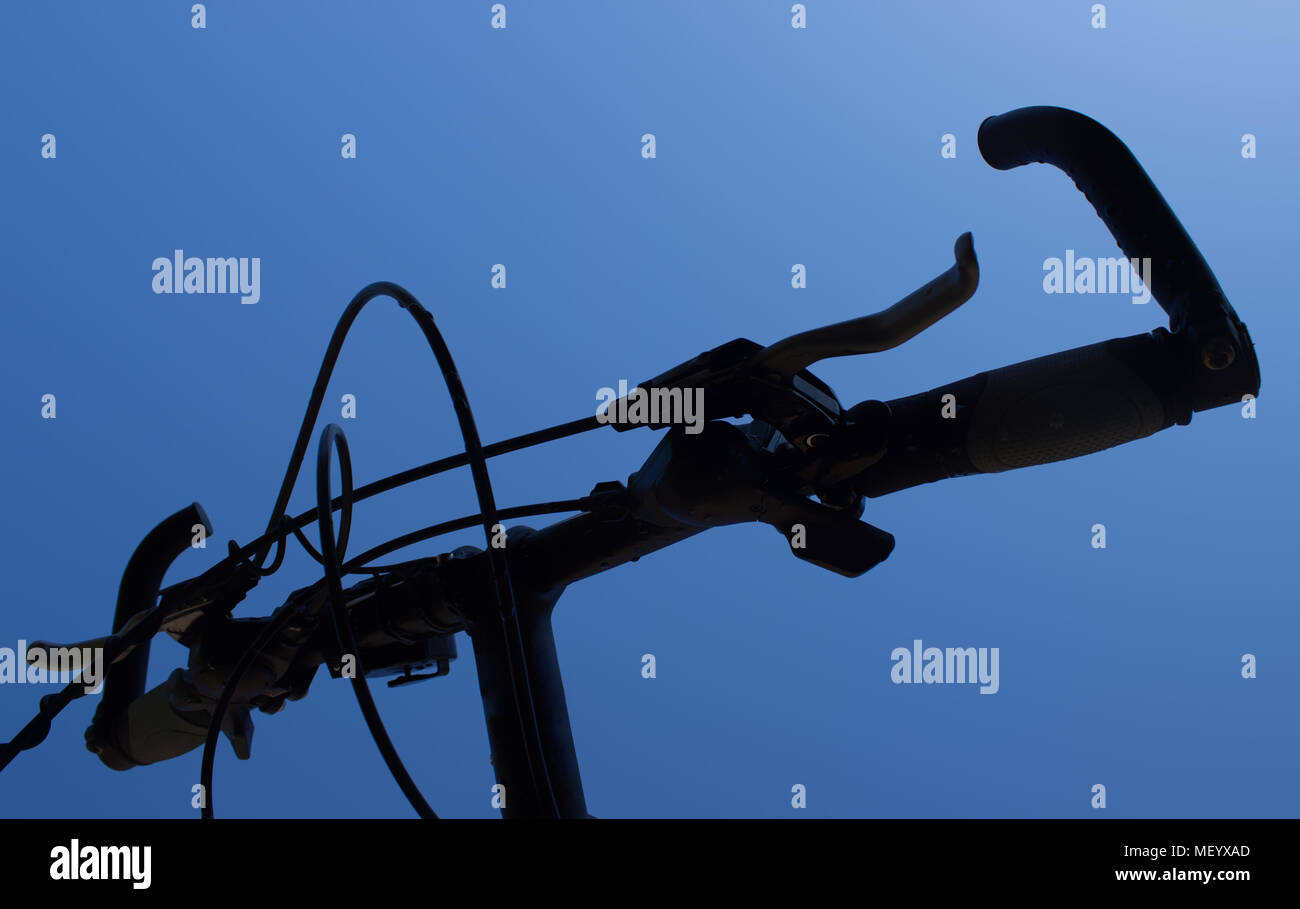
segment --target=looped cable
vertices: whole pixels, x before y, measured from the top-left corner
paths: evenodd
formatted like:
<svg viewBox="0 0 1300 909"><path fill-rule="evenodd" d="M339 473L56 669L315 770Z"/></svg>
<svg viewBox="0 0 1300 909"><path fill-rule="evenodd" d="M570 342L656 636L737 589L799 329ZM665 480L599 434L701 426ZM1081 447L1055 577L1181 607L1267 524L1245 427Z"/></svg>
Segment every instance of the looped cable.
<svg viewBox="0 0 1300 909"><path fill-rule="evenodd" d="M464 460L457 456L456 463L469 463L479 503L495 597L500 617L510 690L520 716L522 745L535 788L558 816L558 805L550 778L528 672L520 624L517 613L505 553L491 546L492 526L498 521L485 455L461 379L446 344L431 315L407 290L391 282L375 282L362 289L351 301L336 326L316 380L277 500L272 512L262 546L254 561L263 563L270 549L270 540L285 515L287 506L324 398L327 385L347 333L362 308L376 296L389 295L416 320L437 361L454 409L465 446ZM566 435L596 427L599 423L593 416L562 428ZM317 521L332 508L328 495L317 504Z"/></svg>
<svg viewBox="0 0 1300 909"><path fill-rule="evenodd" d="M285 542L287 532L278 536L276 540L276 553L270 565L263 568L245 555L244 548L239 546L233 539L228 542L228 556L236 565L247 565L261 577L269 576L279 569L285 554ZM282 527L287 520L287 516L281 523Z"/></svg>
<svg viewBox="0 0 1300 909"><path fill-rule="evenodd" d="M364 288L350 302L334 331L314 387L266 533L248 549L258 551L252 562L261 569L273 540L281 546L273 563L263 572L275 571L283 557L286 520L297 530L302 525L285 513L332 370L348 330L362 307L376 296L389 295L414 317L435 355L453 405L465 445L464 455L438 463L439 470L467 463L471 471L480 508L479 516L488 544L487 553L501 626L510 689L521 721L521 743L534 786L558 818L558 803L550 778L528 672L527 661L505 553L491 546L492 527L499 520L485 460L487 456L479 438L465 390L448 349L431 315L403 288L389 282L377 282ZM320 560L324 568L340 654L348 652L359 659L342 591L342 559L350 529L354 496L350 459L342 430L332 423L323 430L318 452L316 519L320 528ZM214 710L204 747L200 779L205 795L203 818L212 818L212 773L217 741L225 713L243 675L263 648L299 613L300 605L286 606L243 653ZM357 665L352 684L372 734L396 780L421 817L436 818L401 763L380 720L361 667ZM332 449L338 449L343 484L339 539L334 539L329 464ZM501 452L596 427L593 417L504 444ZM397 485L396 477L371 485L376 493L386 484ZM299 531L299 541L316 556ZM380 552L363 554L373 559Z"/></svg>
<svg viewBox="0 0 1300 909"><path fill-rule="evenodd" d="M344 433L336 424L328 424L322 433L318 451L317 474L317 494L321 551L340 663L344 655L351 655L354 661L354 671L350 679L355 694L370 731L390 771L418 815L426 820L437 818L401 761L387 733L370 692L349 616L346 609L341 580L341 560L345 551L352 510L352 474L350 457ZM343 503L339 537L335 542L332 512L329 507L330 497L330 465L332 449L337 450L340 467Z"/></svg>

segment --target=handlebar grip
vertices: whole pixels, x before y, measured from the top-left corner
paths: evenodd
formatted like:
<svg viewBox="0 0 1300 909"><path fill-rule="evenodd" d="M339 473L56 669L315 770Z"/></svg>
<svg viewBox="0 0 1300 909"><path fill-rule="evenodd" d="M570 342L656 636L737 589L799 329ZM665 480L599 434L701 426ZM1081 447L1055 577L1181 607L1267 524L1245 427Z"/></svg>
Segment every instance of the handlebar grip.
<svg viewBox="0 0 1300 909"><path fill-rule="evenodd" d="M135 616L155 606L162 581L172 562L190 546L194 527L201 525L209 537L214 530L203 507L195 502L164 519L148 533L133 553L121 578L112 631L119 632ZM144 693L151 642L146 641L137 645L132 652L109 667L101 700L92 719L92 728L110 724L135 700Z"/></svg>
<svg viewBox="0 0 1300 909"><path fill-rule="evenodd" d="M909 397L887 402L891 413L887 455L857 478L854 485L866 496L877 497L912 486L962 475L999 472L1082 456L1145 437L1177 423L1189 423L1192 411L1180 391L1181 364L1167 332L1160 328L1153 333L1111 340L1014 364Z"/></svg>
<svg viewBox="0 0 1300 909"><path fill-rule="evenodd" d="M203 744L207 735L206 712L196 712L193 723L172 707L173 697L180 689L182 670L176 669L167 680L133 700L127 708L117 714L109 726L98 734L96 744L101 760L112 769L124 770L165 760L184 754Z"/></svg>
<svg viewBox="0 0 1300 909"><path fill-rule="evenodd" d="M1031 162L1052 164L1066 173L1088 200L1128 258L1151 258L1150 291L1169 316L1171 330L1178 333L1188 321L1221 319L1231 308L1212 271L1170 207L1129 149L1107 127L1080 113L1059 107L1033 106L987 118L978 129L977 142L982 155L992 167L1005 171Z"/></svg>

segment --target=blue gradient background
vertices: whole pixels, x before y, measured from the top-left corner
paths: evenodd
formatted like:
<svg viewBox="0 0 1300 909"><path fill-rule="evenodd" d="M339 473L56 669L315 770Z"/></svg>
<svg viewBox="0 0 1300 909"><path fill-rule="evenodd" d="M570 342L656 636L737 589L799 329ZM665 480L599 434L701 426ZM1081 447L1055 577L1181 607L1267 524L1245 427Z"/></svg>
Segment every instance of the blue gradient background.
<svg viewBox="0 0 1300 909"><path fill-rule="evenodd" d="M1149 439L1074 461L920 487L868 503L867 519L897 535L895 554L865 577L848 581L790 557L780 537L761 524L720 529L569 589L556 615L557 636L588 803L598 817L1296 816L1298 752L1294 530L1298 314L1292 298L1296 195L1295 8L1273 3L1110 3L1107 30L1090 29L1088 3L810 3L808 30L790 29L790 2L548 3L509 3L509 29L489 29L489 3L209 4L207 30L190 29L188 3L11 4L1 31L4 294L0 314L0 406L4 432L0 641L83 639L107 632L122 567L157 520L195 499L208 508L219 538L174 564L169 583L195 575L265 526L327 338L348 299L374 279L403 283L432 311L452 347L487 442L594 413L597 387L641 379L739 335L763 342L886 307L948 266L955 236L972 229L983 272L979 293L960 310L897 351L817 366L844 401L897 397L1003 364L1163 325L1163 312L1116 296L1046 296L1040 288L1045 257L1118 255L1104 226L1065 176L1045 166L998 173L981 161L974 136L983 117L1031 103L1077 108L1111 127L1137 154L1202 250L1254 335L1264 378L1258 420L1224 407ZM257 720L252 762L238 762L223 741L215 774L218 817L410 816L345 685L320 672L309 699ZM325 419L337 421L340 395L357 395L358 419L345 422L359 484L458 449L459 435L433 359L407 316L382 299L359 318L330 385ZM0 774L0 816L191 817L200 753L122 774L106 769L82 747L95 699L69 706L45 743ZM432 806L446 817L490 817L491 768L469 640L449 678L376 695L392 736ZM501 505L575 496L635 471L656 440L649 431L589 434L491 462ZM463 470L359 505L351 550L477 508ZM150 262L180 246L188 255L261 257L262 302L242 307L235 296L153 295ZM918 638L931 645L1000 647L1002 689L890 684L890 650ZM297 547L236 614L265 614L317 572ZM1 686L0 736L18 732L48 688ZM185 661L182 647L162 638L154 645L150 685ZM408 558L484 541L470 530L407 551ZM291 510L310 508L314 479L304 470ZM491 290L489 268L507 264L509 289ZM790 289L792 263L808 265L807 290ZM40 419L42 394L57 394L58 419ZM1258 655L1259 678L1239 677L1244 652ZM340 135L357 135L358 159L340 158ZM1105 812L1089 807L1093 783L1109 788ZM1240 157L1244 132L1258 135L1258 159ZM644 132L658 136L658 159L639 156ZM1108 526L1108 549L1089 546L1094 522ZM44 132L57 135L57 160L39 157ZM658 657L658 679L640 678L644 652ZM790 808L793 784L807 786L807 810ZM940 135L952 132L959 156L940 158Z"/></svg>

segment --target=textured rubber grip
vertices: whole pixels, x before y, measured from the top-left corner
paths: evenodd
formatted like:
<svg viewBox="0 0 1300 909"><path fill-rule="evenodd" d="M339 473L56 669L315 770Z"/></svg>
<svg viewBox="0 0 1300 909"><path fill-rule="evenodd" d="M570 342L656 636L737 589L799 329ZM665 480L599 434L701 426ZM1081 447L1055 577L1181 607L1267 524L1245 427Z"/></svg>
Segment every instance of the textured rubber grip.
<svg viewBox="0 0 1300 909"><path fill-rule="evenodd" d="M1168 335L1153 333L1108 341L1018 363L888 403L891 415L887 455L854 482L862 493L874 497L924 483L967 474L1000 472L1082 456L1142 438L1190 418L1190 411L1179 393L1179 363L1164 341Z"/></svg>
<svg viewBox="0 0 1300 909"><path fill-rule="evenodd" d="M998 472L1082 456L1154 434L1171 424L1159 395L1103 343L1026 361L988 373L985 389L974 404L965 449L973 467L981 473Z"/></svg>
<svg viewBox="0 0 1300 909"><path fill-rule="evenodd" d="M204 743L207 731L205 712L195 714L196 723L179 714L172 706L173 694L179 690L181 670L177 669L167 680L136 698L125 710L118 713L106 731L111 747L104 748L100 754L101 760L112 769L125 770L137 766L155 763L185 754Z"/></svg>
<svg viewBox="0 0 1300 909"><path fill-rule="evenodd" d="M1232 311L1215 276L1174 213L1129 149L1108 128L1080 113L1059 107L1039 106L1018 109L983 121L976 139L985 162L1004 171L1032 162L1052 164L1066 173L1093 206L1123 252L1131 259L1151 258L1150 291L1170 317L1170 330L1177 332L1187 320L1222 318L1223 311Z"/></svg>

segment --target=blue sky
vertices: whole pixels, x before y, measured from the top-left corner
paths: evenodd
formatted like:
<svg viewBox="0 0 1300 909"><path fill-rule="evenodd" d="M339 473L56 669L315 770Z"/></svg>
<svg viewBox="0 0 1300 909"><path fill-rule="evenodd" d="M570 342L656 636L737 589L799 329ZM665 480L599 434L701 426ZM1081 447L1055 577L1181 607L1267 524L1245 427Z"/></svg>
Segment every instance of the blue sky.
<svg viewBox="0 0 1300 909"><path fill-rule="evenodd" d="M1297 314L1290 293L1300 134L1293 111L1295 11L1272 4L1112 3L1097 30L1086 3L809 3L807 29L790 28L790 3L546 3L507 3L508 28L490 29L489 3L298 6L208 3L206 29L192 29L187 4L36 4L8 10L0 64L8 87L0 116L6 291L0 314L0 396L7 494L0 525L7 590L0 647L31 639L79 640L108 632L121 570L139 540L160 518L197 499L215 523L219 544L176 561L169 583L198 573L265 526L325 344L348 299L375 279L402 283L435 315L460 368L485 441L593 414L598 388L644 379L737 336L764 342L887 307L949 266L954 238L970 229L982 267L980 290L964 307L898 350L814 367L846 403L903 396L993 367L1165 324L1161 310L1119 296L1044 295L1042 262L1053 255L1118 256L1106 229L1065 175L1044 166L997 172L980 159L974 135L984 117L1034 103L1076 108L1112 128L1138 156L1204 254L1254 337L1264 382L1255 420L1223 407L1148 439L1073 461L934 484L869 501L865 518L898 538L891 559L859 579L844 579L793 558L768 526L725 527L570 588L556 611L556 632L588 806L603 817L866 817L1295 816L1298 811L1294 561ZM223 742L215 777L219 817L408 817L347 687L321 673L309 698L257 721L251 762L238 762ZM431 355L407 316L382 299L359 318L332 378L325 417L345 424L358 484L457 450L460 435ZM200 753L120 774L104 768L81 744L93 698L66 709L45 744L0 774L2 816L189 817ZM432 806L446 817L490 817L491 768L469 641L446 679L375 694L392 737ZM490 462L499 504L579 497L600 480L627 480L656 442L651 431L593 433ZM477 508L465 470L360 504L350 551ZM984 697L969 685L892 685L890 651L913 642L1000 648L1000 691ZM154 295L150 263L180 247L187 255L261 258L261 300L253 306L228 295ZM316 576L315 564L295 549L235 615L264 615ZM0 685L0 737L14 734L36 709L40 688ZM181 646L155 643L150 685L186 660ZM469 530L409 550L408 558L484 541ZM291 511L311 507L314 483L306 472ZM340 422L337 401L354 393L358 418ZM791 264L807 265L807 288L790 288ZM657 679L641 678L641 654L657 655ZM507 288L489 286L493 264L508 266ZM1242 654L1257 656L1258 678L1241 678ZM1107 525L1107 549L1089 545L1095 522ZM1095 783L1108 787L1104 812L1089 805ZM42 395L56 395L57 418L41 419ZM357 158L340 157L342 134L356 136ZM657 157L640 156L642 134L656 135ZM42 135L56 136L57 158L40 157ZM1256 135L1257 158L1242 158L1242 134ZM791 808L793 785L807 787L807 808ZM951 133L958 155L941 158L940 136Z"/></svg>

